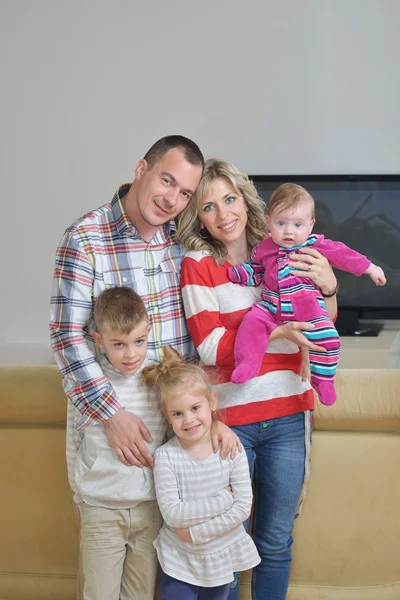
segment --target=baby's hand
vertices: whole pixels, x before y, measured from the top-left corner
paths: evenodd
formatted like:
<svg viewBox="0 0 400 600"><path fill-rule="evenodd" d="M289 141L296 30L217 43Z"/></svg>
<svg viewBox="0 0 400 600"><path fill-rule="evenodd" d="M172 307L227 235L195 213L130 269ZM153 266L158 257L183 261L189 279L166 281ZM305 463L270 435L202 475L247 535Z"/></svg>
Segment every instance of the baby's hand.
<svg viewBox="0 0 400 600"><path fill-rule="evenodd" d="M371 263L366 272L371 278L377 286L381 286L385 285L386 282L386 278L384 273L382 269L378 266Z"/></svg>
<svg viewBox="0 0 400 600"><path fill-rule="evenodd" d="M306 347L301 347L301 361L299 374L301 377L302 381L306 381L308 379L310 371L309 362L309 349Z"/></svg>
<svg viewBox="0 0 400 600"><path fill-rule="evenodd" d="M235 267L229 267L228 270L228 276L231 282L237 283L239 282L239 278L238 273Z"/></svg>

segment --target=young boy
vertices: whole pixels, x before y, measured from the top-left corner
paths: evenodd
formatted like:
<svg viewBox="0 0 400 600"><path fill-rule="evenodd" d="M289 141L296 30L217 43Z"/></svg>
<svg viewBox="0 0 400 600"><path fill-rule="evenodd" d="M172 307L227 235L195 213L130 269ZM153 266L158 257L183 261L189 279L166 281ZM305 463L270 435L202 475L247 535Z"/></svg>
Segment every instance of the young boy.
<svg viewBox="0 0 400 600"><path fill-rule="evenodd" d="M80 510L80 547L84 583L83 594L84 600L124 600L135 598L142 600L153 600L157 568L157 558L152 544L159 531L161 519L155 497L152 470L146 467L127 466L121 462L108 442L103 424L98 422L87 426L80 434L75 427L82 415L69 400L67 426L67 460L69 481ZM153 439L147 445L151 455L163 443L167 427L156 397L149 394L142 383L140 374L143 368L152 363L146 356L149 328L147 312L141 298L128 287L115 287L103 291L96 300L94 311L95 330L92 335L97 348L102 351L98 360L105 376L110 380L122 409L133 413L145 423Z"/></svg>

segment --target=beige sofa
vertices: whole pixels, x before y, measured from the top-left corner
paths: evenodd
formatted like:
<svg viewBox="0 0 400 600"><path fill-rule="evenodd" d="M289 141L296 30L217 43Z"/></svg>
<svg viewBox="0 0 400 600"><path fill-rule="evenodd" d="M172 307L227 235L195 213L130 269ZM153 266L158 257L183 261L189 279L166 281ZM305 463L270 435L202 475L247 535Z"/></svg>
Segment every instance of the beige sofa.
<svg viewBox="0 0 400 600"><path fill-rule="evenodd" d="M348 370L337 373L338 402L333 408L316 406L313 443L311 478L302 514L296 524L293 569L288 600L400 600L400 370ZM0 600L73 600L76 596L76 573L78 549L78 533L67 481L64 457L66 403L58 370L52 366L38 367L0 366ZM241 585L241 600L250 599L249 573L244 573Z"/></svg>

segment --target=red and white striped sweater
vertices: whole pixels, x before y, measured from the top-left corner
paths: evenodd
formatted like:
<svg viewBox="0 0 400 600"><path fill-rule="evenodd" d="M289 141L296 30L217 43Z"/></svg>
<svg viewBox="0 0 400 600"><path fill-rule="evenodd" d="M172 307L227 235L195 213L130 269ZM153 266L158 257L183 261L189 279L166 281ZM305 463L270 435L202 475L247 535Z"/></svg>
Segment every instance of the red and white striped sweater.
<svg viewBox="0 0 400 600"><path fill-rule="evenodd" d="M230 282L227 269L233 265L226 261L222 266L218 266L210 255L204 252L188 251L182 264L181 277L181 287L188 327L197 349L202 363L206 368L218 394L218 408L223 409L224 419L228 426L248 424L293 414L314 408L314 395L308 382L302 382L298 374L300 363L300 354L296 345L284 339L273 341L269 345L261 367L259 376L244 384L234 384L230 382L230 376L234 366L234 345L237 329L244 315L260 297L260 287L242 287Z"/></svg>

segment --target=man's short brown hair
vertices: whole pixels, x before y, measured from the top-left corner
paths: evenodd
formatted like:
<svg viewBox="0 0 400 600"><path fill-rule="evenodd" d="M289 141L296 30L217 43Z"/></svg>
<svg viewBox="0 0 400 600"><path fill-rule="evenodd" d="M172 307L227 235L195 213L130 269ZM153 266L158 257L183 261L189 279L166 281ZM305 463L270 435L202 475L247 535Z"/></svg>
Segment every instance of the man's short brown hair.
<svg viewBox="0 0 400 600"><path fill-rule="evenodd" d="M128 334L140 324L144 320L148 321L148 315L143 301L138 294L128 287L115 287L104 290L95 301L94 313L95 329L99 334L106 327L119 332Z"/></svg>
<svg viewBox="0 0 400 600"><path fill-rule="evenodd" d="M173 149L179 149L183 154L187 162L193 166L201 166L202 170L204 167L204 157L197 144L188 138L181 135L170 135L162 138L153 144L153 145L147 152L144 157L148 164L149 170L162 159L167 152Z"/></svg>

